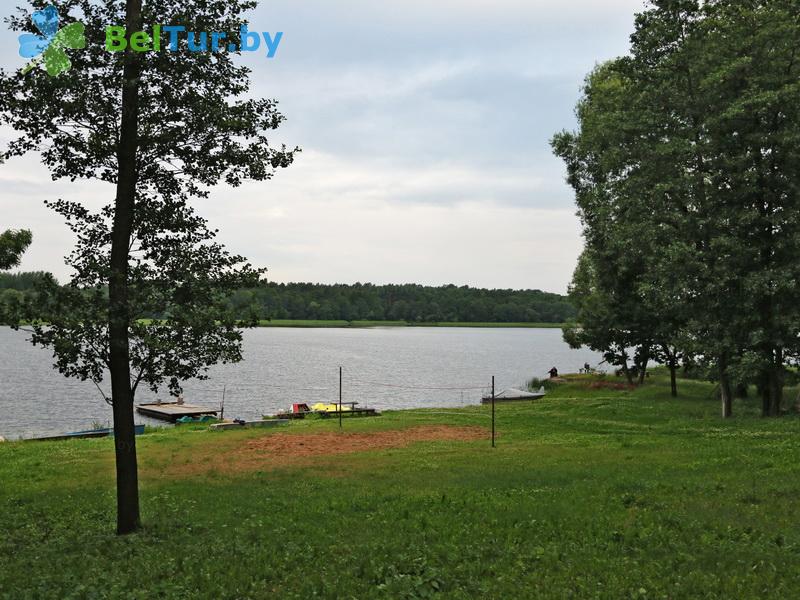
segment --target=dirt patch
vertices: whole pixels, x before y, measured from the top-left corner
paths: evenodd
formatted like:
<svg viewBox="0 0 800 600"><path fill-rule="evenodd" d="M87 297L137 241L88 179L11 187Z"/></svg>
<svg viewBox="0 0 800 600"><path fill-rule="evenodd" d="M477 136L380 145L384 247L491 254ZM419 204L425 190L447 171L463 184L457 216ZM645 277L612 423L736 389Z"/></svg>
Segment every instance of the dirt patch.
<svg viewBox="0 0 800 600"><path fill-rule="evenodd" d="M246 445L245 452L253 452L277 458L286 457L311 456L339 454L404 447L416 442L431 441L463 441L486 439L487 433L485 429L477 427L429 426L420 426L403 430L393 430L365 433L342 433L328 432L303 435L281 433L250 441Z"/></svg>
<svg viewBox="0 0 800 600"><path fill-rule="evenodd" d="M240 445L225 452L199 457L180 465L173 463L168 467L169 476L184 476L215 472L222 474L266 470L287 466L301 466L318 463L332 456L362 452L406 447L417 442L444 441L468 441L488 439L489 431L481 427L442 426L419 426L406 429L369 432L324 432L304 434L274 433L257 438L243 441Z"/></svg>

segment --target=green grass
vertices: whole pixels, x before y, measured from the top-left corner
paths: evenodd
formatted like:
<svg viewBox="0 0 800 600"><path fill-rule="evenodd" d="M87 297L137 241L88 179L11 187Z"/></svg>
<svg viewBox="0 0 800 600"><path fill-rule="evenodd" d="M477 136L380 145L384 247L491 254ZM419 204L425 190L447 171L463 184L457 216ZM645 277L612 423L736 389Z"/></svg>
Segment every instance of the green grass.
<svg viewBox="0 0 800 600"><path fill-rule="evenodd" d="M112 442L108 440L0 444L0 598L546 598L794 598L800 585L800 418L762 420L755 404L736 403L736 418L722 422L710 384L681 381L681 399L670 400L666 380L658 375L637 391L589 390L587 376L558 387L538 404L498 405L498 448L491 449L488 442L426 442L401 448L322 458L300 465L235 472L233 462L219 457L273 431L208 432L195 426L151 433L139 438L144 531L121 539L113 535L114 503ZM489 407L391 412L380 418L345 420L346 431L397 429L421 424L490 425ZM295 422L280 432L337 431L337 421Z"/></svg>
<svg viewBox="0 0 800 600"><path fill-rule="evenodd" d="M474 322L444 322L432 323L397 321L356 321L334 320L280 320L274 319L270 321L264 320L258 322L260 327L287 327L310 328L341 328L354 327L358 328L379 327L456 327L479 328L561 328L563 324L557 323L508 323Z"/></svg>

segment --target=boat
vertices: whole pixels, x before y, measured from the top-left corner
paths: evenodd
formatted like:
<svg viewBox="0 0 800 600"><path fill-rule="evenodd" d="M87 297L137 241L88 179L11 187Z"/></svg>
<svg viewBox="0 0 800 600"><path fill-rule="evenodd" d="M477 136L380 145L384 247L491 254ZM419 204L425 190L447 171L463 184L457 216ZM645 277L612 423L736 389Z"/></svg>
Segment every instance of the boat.
<svg viewBox="0 0 800 600"><path fill-rule="evenodd" d="M291 411L282 412L275 415L275 418L282 419L304 419L307 414L313 413L306 403L293 403ZM264 418L266 419L271 417L265 415Z"/></svg>
<svg viewBox="0 0 800 600"><path fill-rule="evenodd" d="M358 407L359 402L342 402L341 404L337 403L316 403L310 407L304 403L293 403L291 412L286 412L278 413L274 418L283 419L303 419L307 415L316 415L325 418L341 414L343 416L380 416L380 412L373 408ZM341 405L341 412L339 409Z"/></svg>
<svg viewBox="0 0 800 600"><path fill-rule="evenodd" d="M494 399L490 395L482 398L482 404L491 404L493 399L495 403L531 401L537 400L543 398L546 394L543 386L536 392L532 392L511 388L502 391L494 396Z"/></svg>
<svg viewBox="0 0 800 600"><path fill-rule="evenodd" d="M57 441L73 439L86 439L108 437L114 435L114 428L101 428L95 429L72 432L60 435L35 438L30 438L25 441ZM140 435L144 434L145 428L144 424L134 426L135 435Z"/></svg>
<svg viewBox="0 0 800 600"><path fill-rule="evenodd" d="M333 403L317 403L311 406L311 410L315 412L331 413L332 412L339 412L339 404ZM356 403L342 403L341 408L341 412L348 412L353 410Z"/></svg>
<svg viewBox="0 0 800 600"><path fill-rule="evenodd" d="M175 423L179 424L204 423L216 420L216 416L207 415L203 415L198 417L185 416L176 419Z"/></svg>

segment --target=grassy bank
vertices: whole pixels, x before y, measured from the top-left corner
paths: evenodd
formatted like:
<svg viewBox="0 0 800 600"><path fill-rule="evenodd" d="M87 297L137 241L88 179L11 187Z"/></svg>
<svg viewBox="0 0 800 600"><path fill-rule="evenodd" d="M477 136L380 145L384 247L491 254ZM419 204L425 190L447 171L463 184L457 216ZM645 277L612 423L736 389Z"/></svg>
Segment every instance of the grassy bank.
<svg viewBox="0 0 800 600"><path fill-rule="evenodd" d="M198 429L164 430L139 439L144 531L122 539L113 536L113 449L110 440L0 444L0 598L471 598L790 598L800 586L800 435L799 418L759 419L756 406L736 404L737 418L722 422L709 384L681 382L681 399L670 400L666 381L657 376L640 390L590 389L588 378L557 387L543 402L498 406L498 448L489 448L489 407L388 413L381 418L346 421L342 438L335 421L298 422L278 431L211 432ZM442 425L471 428L481 439L426 441L344 454L281 454L280 448L303 448L323 436L349 443L390 431ZM288 436L303 436L304 445L286 445ZM259 444L276 441L271 452L258 452Z"/></svg>
<svg viewBox="0 0 800 600"><path fill-rule="evenodd" d="M274 320L269 321L265 320L259 321L259 326L264 327L328 328L346 328L351 327L358 328L381 327L454 327L477 328L561 328L563 324L557 323L505 323L475 322L445 322L431 323L396 321L356 321L334 320Z"/></svg>

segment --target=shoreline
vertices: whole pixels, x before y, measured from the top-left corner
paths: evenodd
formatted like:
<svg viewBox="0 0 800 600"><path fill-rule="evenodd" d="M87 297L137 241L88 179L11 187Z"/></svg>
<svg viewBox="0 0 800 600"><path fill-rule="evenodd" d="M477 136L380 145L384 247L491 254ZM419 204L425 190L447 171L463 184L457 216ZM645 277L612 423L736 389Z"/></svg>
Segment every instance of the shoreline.
<svg viewBox="0 0 800 600"><path fill-rule="evenodd" d="M362 328L395 327L464 328L516 328L539 329L559 329L563 327L564 323L502 323L480 322L422 322L418 323L402 321L380 321L358 320L351 321L341 320L282 320L277 319L269 321L259 320L257 327L309 328Z"/></svg>
<svg viewBox="0 0 800 600"><path fill-rule="evenodd" d="M259 320L255 327L260 328L372 328L382 327L411 328L500 328L511 329L515 328L536 329L559 329L566 325L565 323L528 323L518 322L508 323L478 322L422 322L388 321L355 320L351 321L343 320L291 320L276 319L272 320ZM0 323L0 327L12 327L12 325L5 323ZM152 319L141 319L140 322L151 323ZM21 322L19 326L30 325L26 322Z"/></svg>

